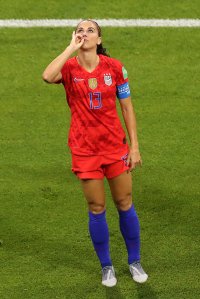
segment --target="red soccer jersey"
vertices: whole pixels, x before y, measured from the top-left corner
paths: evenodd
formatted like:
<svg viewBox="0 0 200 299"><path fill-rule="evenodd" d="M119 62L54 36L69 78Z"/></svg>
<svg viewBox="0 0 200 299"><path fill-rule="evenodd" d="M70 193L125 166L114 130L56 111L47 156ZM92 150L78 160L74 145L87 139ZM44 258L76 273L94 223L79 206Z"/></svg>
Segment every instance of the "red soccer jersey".
<svg viewBox="0 0 200 299"><path fill-rule="evenodd" d="M62 82L65 88L67 101L71 111L71 122L68 140L68 144L73 154L80 155L102 155L119 152L124 148L126 141L126 136L117 113L116 104L116 96L122 100L130 95L130 91L128 85L128 80L126 71L121 63L117 60L103 55L99 55L100 60L98 65L94 71L90 73L80 66L76 57L69 59L62 68Z"/></svg>

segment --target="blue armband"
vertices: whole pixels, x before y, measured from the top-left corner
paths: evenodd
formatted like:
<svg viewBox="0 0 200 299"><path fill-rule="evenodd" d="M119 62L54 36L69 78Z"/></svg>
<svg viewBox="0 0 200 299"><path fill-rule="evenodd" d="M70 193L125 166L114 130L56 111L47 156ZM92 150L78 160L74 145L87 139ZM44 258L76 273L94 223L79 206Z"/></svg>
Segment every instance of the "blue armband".
<svg viewBox="0 0 200 299"><path fill-rule="evenodd" d="M118 99L122 99L126 98L130 96L130 92L129 83L127 82L121 85L117 86L117 95Z"/></svg>

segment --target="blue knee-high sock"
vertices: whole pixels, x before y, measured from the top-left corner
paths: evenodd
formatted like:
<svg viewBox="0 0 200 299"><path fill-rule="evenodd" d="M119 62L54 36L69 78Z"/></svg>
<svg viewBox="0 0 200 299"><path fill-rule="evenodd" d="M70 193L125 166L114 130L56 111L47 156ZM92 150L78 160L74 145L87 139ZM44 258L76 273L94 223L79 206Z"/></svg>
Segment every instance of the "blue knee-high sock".
<svg viewBox="0 0 200 299"><path fill-rule="evenodd" d="M120 229L125 242L128 253L128 263L130 264L136 261L140 261L140 229L138 217L135 210L133 204L130 209L126 211L118 211L119 213Z"/></svg>
<svg viewBox="0 0 200 299"><path fill-rule="evenodd" d="M110 256L109 247L109 233L107 224L106 220L105 211L99 214L94 214L89 211L89 230L93 245L101 264L102 268L106 266L111 266L112 264Z"/></svg>

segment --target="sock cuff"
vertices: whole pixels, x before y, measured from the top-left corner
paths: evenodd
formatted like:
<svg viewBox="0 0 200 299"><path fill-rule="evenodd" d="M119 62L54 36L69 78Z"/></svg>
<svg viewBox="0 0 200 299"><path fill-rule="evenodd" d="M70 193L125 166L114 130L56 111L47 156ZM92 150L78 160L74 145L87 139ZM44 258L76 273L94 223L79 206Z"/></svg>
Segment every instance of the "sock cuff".
<svg viewBox="0 0 200 299"><path fill-rule="evenodd" d="M104 218L105 218L106 212L106 210L105 210L101 213L95 214L90 211L88 212L90 220L100 220Z"/></svg>
<svg viewBox="0 0 200 299"><path fill-rule="evenodd" d="M136 212L133 203L132 205L129 209L125 211L119 210L118 211L120 217L125 217L123 218L128 217L130 216L128 215L136 214Z"/></svg>

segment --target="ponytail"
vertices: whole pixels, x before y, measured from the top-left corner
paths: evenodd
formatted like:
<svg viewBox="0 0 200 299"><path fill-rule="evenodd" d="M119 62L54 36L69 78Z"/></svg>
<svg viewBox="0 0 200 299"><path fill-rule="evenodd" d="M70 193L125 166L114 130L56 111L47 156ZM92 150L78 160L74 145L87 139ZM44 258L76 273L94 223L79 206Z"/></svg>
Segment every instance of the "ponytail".
<svg viewBox="0 0 200 299"><path fill-rule="evenodd" d="M101 44L97 45L97 54L99 54L110 57L110 55L106 52L106 48L103 48L102 42Z"/></svg>

